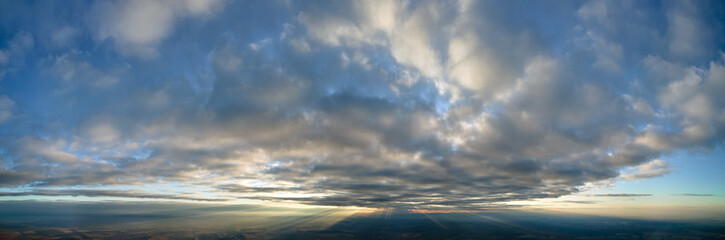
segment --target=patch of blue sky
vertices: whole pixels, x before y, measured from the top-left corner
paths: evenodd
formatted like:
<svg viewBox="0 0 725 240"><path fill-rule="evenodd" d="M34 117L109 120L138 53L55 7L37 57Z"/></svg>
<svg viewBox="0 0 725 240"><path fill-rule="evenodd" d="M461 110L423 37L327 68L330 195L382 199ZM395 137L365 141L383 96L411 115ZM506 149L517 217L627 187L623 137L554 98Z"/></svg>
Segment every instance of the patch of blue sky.
<svg viewBox="0 0 725 240"><path fill-rule="evenodd" d="M647 179L620 180L616 182L614 188L596 192L604 193L642 193L651 194L661 197L665 197L680 194L710 194L721 197L725 197L725 176L722 172L725 167L725 162L721 160L725 158L725 151L720 147L710 152L700 152L680 150L661 156L660 159L669 163L671 168L673 169L671 173Z"/></svg>

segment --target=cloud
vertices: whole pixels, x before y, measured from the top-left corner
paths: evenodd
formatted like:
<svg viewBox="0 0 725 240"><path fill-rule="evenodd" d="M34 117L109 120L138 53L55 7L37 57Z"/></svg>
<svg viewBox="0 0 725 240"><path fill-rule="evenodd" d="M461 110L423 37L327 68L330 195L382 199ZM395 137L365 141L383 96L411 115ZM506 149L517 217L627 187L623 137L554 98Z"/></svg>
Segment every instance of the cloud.
<svg viewBox="0 0 725 240"><path fill-rule="evenodd" d="M57 46L65 46L69 45L74 38L78 35L80 30L70 26L64 26L59 28L52 33L51 38L52 43L56 45Z"/></svg>
<svg viewBox="0 0 725 240"><path fill-rule="evenodd" d="M477 213L482 211L472 210L437 210L417 209L409 209L409 212L416 213L421 213L425 214L432 213Z"/></svg>
<svg viewBox="0 0 725 240"><path fill-rule="evenodd" d="M620 175L621 178L629 180L638 179L643 179L656 177L664 175L670 173L672 170L667 162L657 159L648 162L640 165L636 167L632 167L627 170L633 171L630 173L625 173Z"/></svg>
<svg viewBox="0 0 725 240"><path fill-rule="evenodd" d="M581 18L587 20L595 20L601 22L607 22L608 8L606 1L588 1L587 3L582 5L577 11L577 15Z"/></svg>
<svg viewBox="0 0 725 240"><path fill-rule="evenodd" d="M62 82L61 88L56 91L59 93L66 93L82 86L87 86L95 88L107 88L112 86L120 81L120 77L129 70L127 66L115 66L108 69L99 69L89 62L84 60L86 54L79 52L72 52L70 53L61 55L56 57L52 57L45 60L48 65L48 72L55 78Z"/></svg>
<svg viewBox="0 0 725 240"><path fill-rule="evenodd" d="M19 184L23 184L27 182L32 181L38 177L33 175L32 173L28 173L18 172L10 170L4 169L0 169L0 186L10 187L15 186Z"/></svg>
<svg viewBox="0 0 725 240"><path fill-rule="evenodd" d="M589 195L585 195L583 196L594 197L648 197L653 195L651 194L591 194Z"/></svg>
<svg viewBox="0 0 725 240"><path fill-rule="evenodd" d="M21 194L122 196L145 198L174 198L142 192L118 193L113 188L161 184L196 187L232 198L343 206L482 209L500 207L511 201L554 198L579 192L580 187L592 182L657 177L674 170L659 157L674 150L707 151L722 145L725 134L723 86L725 58L670 49L670 27L669 5L660 10L636 2L631 13L602 1L582 3L563 2L525 6L501 2L418 2L396 1L264 2L158 1L97 2L78 11L88 16L85 23L55 15L53 26L68 26L37 35L33 27L22 35L49 37L42 42L76 41L69 48L43 47L26 57L39 64L22 69L0 83L0 116L9 115L2 128L0 182L4 186L32 189ZM712 20L694 10L685 14L697 23ZM650 196L646 194L617 194L623 197ZM88 188L104 188L95 193Z"/></svg>
<svg viewBox="0 0 725 240"><path fill-rule="evenodd" d="M710 44L708 41L710 32L707 25L700 21L697 15L700 10L698 6L686 2L677 3L667 14L669 42L668 47L670 52L678 56L683 56L689 58L698 56L704 54L704 48L701 46L706 46Z"/></svg>
<svg viewBox="0 0 725 240"><path fill-rule="evenodd" d="M681 194L672 194L672 196L677 196L694 197L708 197L715 196L717 195L711 194L703 194L687 193L683 193Z"/></svg>
<svg viewBox="0 0 725 240"><path fill-rule="evenodd" d="M20 30L13 35L13 37L5 42L7 44L4 48L0 48L0 82L7 74L17 70L17 68L22 67L24 63L26 52L33 48L35 41L32 35L26 31Z"/></svg>
<svg viewBox="0 0 725 240"><path fill-rule="evenodd" d="M596 59L593 65L596 68L608 71L616 72L620 71L620 64L623 60L624 54L622 46L616 43L611 42L603 38L596 33L591 31L587 31L585 36L578 40L581 42L579 44L584 48L591 49L594 53Z"/></svg>
<svg viewBox="0 0 725 240"><path fill-rule="evenodd" d="M115 197L130 198L151 199L178 200L203 201L207 201L218 202L227 201L230 199L196 197L190 196L186 196L175 194L158 194L146 193L131 191L109 190L87 189L74 189L70 190L38 190L23 192L0 192L0 197L32 196L67 196L106 197Z"/></svg>
<svg viewBox="0 0 725 240"><path fill-rule="evenodd" d="M7 96L6 95L2 95L1 97L0 95L0 124L1 124L13 118L13 109L15 105L15 102Z"/></svg>
<svg viewBox="0 0 725 240"><path fill-rule="evenodd" d="M34 38L28 32L24 31L20 31L15 33L13 37L7 42L6 48L0 51L0 65L4 65L8 63L13 60L18 61L22 59L25 51L34 46Z"/></svg>
<svg viewBox="0 0 725 240"><path fill-rule="evenodd" d="M571 200L568 200L564 201L558 201L561 202L567 203L582 204L595 204L601 202L599 201L587 201Z"/></svg>
<svg viewBox="0 0 725 240"><path fill-rule="evenodd" d="M190 0L177 2L161 0L146 1L134 0L121 2L107 1L97 2L92 8L89 21L95 37L100 41L111 40L116 47L121 53L144 57L155 57L158 53L156 47L169 35L173 32L177 20L187 17L193 17L208 14L219 5L221 1L209 0Z"/></svg>

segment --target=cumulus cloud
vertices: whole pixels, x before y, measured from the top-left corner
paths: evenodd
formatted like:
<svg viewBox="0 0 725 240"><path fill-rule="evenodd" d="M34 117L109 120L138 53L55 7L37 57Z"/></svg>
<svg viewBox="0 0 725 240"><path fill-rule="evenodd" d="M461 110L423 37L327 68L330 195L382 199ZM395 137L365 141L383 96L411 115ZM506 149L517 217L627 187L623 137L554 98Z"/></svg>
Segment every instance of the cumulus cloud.
<svg viewBox="0 0 725 240"><path fill-rule="evenodd" d="M700 6L695 5L688 2L677 2L675 6L667 13L668 29L667 29L669 40L668 48L671 53L677 56L682 56L688 58L696 57L705 54L706 50L701 47L709 44L709 40L710 31L707 30L708 26L701 22L697 15L700 10Z"/></svg>
<svg viewBox="0 0 725 240"><path fill-rule="evenodd" d="M90 45L37 56L39 73L27 73L28 84L6 86L25 90L0 103L0 112L24 121L6 121L2 131L0 185L27 189L14 195L71 195L177 199L172 195L92 189L159 184L190 186L221 194L230 199L253 199L339 206L460 208L464 209L496 207L511 201L558 197L575 193L591 182L657 177L674 170L659 157L673 150L709 150L721 145L725 138L724 57L704 58L705 54L685 54L669 47L670 31L657 30L662 23L668 27L667 13L642 11L641 20L625 26L605 0L585 3L558 2L562 7L539 6L521 7L515 4L470 1L450 2L425 1L233 2L198 1L95 2L85 13L94 23L83 26L63 23L55 35L59 44L72 36ZM550 20L554 12L577 23L565 24ZM650 194L617 194L602 197L636 197ZM709 64L691 66L693 57ZM700 18L694 10L687 18ZM198 199L180 194L178 199ZM644 34L640 29L656 29ZM115 51L105 50L110 43Z"/></svg>
<svg viewBox="0 0 725 240"><path fill-rule="evenodd" d="M643 179L656 177L664 175L670 173L672 170L667 162L657 159L648 162L640 165L636 167L627 168L631 172L627 173L621 174L621 178L629 180L638 179Z"/></svg>
<svg viewBox="0 0 725 240"><path fill-rule="evenodd" d="M193 17L208 14L219 5L221 1L209 0L189 0L176 2L174 1L158 0L148 1L134 0L117 2L113 1L105 1L97 2L92 8L89 21L95 36L99 41L111 40L121 53L135 55L143 57L152 57L158 54L156 46L164 39L173 32L177 20L186 17Z"/></svg>

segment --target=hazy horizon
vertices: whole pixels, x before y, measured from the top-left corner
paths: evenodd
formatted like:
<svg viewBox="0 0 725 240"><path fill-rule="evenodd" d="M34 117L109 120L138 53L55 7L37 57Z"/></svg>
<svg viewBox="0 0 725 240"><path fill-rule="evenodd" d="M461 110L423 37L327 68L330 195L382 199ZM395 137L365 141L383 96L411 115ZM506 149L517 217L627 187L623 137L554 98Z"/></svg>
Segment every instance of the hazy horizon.
<svg viewBox="0 0 725 240"><path fill-rule="evenodd" d="M657 239L661 238L670 239L688 238L701 239L719 239L725 235L725 221L667 219L651 220L515 209L463 210L375 209L314 206L299 207L244 204L210 204L167 202L92 201L69 201L39 202L35 200L7 201L0 207L0 236L20 239L53 238L76 239L256 239L445 239L501 239L524 238L555 239Z"/></svg>

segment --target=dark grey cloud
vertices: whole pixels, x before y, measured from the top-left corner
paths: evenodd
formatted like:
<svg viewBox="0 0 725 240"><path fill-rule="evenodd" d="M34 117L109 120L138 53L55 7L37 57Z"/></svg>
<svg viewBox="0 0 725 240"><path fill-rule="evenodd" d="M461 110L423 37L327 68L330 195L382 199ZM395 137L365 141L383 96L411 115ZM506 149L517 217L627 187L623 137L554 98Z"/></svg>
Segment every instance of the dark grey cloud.
<svg viewBox="0 0 725 240"><path fill-rule="evenodd" d="M215 2L201 6L150 0L144 3L102 2L76 9L85 21L60 15L46 21L69 27L54 33L34 25L22 30L3 23L3 49L21 49L17 39L32 39L37 48L8 51L14 56L22 52L24 65L15 56L0 65L27 69L8 75L0 83L2 100L0 125L1 186L30 188L26 195L122 196L144 198L174 198L153 193L77 190L71 188L140 186L155 184L171 187L197 187L233 198L287 201L337 206L486 208L500 206L502 202L557 197L578 192L581 185L614 178L637 179L660 176L672 172L668 164L656 158L675 150L710 150L722 145L725 138L723 56L709 53L720 51L712 42L723 42L706 2L680 5L668 3L657 9L644 3L626 3L619 7L604 1L518 4L501 2L371 1L349 2ZM681 37L690 25L712 37ZM19 23L20 16L0 14ZM72 190L46 190L63 186ZM136 24L150 19L153 24Z"/></svg>
<svg viewBox="0 0 725 240"><path fill-rule="evenodd" d="M173 200L182 200L198 201L219 202L228 201L232 199L214 198L210 198L187 196L176 194L159 194L147 193L135 191L113 190L85 189L65 189L63 190L37 190L21 192L0 192L0 196L5 197L28 196L74 196L97 197L110 197L133 198L150 199Z"/></svg>
<svg viewBox="0 0 725 240"><path fill-rule="evenodd" d="M38 177L31 175L33 174L29 173L18 172L10 170L0 169L0 186L17 186L15 185L26 183L34 180Z"/></svg>

